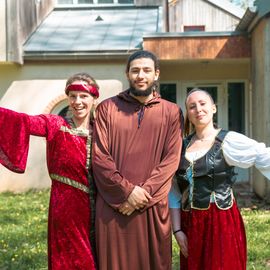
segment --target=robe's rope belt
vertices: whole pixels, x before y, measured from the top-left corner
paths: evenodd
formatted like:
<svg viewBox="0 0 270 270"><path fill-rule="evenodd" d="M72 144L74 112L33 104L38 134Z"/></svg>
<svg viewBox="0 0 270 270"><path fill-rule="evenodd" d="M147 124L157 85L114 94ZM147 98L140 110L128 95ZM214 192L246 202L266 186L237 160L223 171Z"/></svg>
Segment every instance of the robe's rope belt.
<svg viewBox="0 0 270 270"><path fill-rule="evenodd" d="M90 193L90 191L88 187L76 181L69 178L65 177L55 174L50 174L50 177L53 179L63 183L69 185L73 187L81 190L87 193Z"/></svg>

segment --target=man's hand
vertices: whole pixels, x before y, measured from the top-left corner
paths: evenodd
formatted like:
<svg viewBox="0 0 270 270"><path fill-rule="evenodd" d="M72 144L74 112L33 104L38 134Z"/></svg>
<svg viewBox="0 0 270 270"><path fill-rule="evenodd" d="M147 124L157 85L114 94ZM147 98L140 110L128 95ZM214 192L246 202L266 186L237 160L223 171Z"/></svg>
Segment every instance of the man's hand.
<svg viewBox="0 0 270 270"><path fill-rule="evenodd" d="M128 215L128 216L132 214L135 210L135 208L131 206L128 202L128 201L125 202L120 206L118 210L120 210L118 211L124 215Z"/></svg>
<svg viewBox="0 0 270 270"><path fill-rule="evenodd" d="M181 253L186 257L188 257L188 241L186 236L184 232L182 231L180 231L174 234L174 235L180 248Z"/></svg>
<svg viewBox="0 0 270 270"><path fill-rule="evenodd" d="M130 194L127 200L129 204L137 210L144 207L152 197L150 195L147 191L142 188L138 186L135 186L135 187L131 193Z"/></svg>

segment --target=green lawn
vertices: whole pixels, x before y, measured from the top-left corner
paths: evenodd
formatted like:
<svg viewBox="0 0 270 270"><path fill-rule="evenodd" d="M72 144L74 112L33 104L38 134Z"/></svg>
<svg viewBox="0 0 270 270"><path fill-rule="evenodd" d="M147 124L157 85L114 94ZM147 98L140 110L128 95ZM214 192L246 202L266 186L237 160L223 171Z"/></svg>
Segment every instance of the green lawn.
<svg viewBox="0 0 270 270"><path fill-rule="evenodd" d="M48 207L49 191L28 192L22 194L4 193L0 194L0 270L36 270L47 269L47 245L46 241L47 229L47 213ZM248 241L248 270L261 270L270 269L270 238L269 234L270 222L270 210L256 209L258 210L241 209L245 221ZM179 250L174 240L173 249L173 269L179 269L178 256Z"/></svg>

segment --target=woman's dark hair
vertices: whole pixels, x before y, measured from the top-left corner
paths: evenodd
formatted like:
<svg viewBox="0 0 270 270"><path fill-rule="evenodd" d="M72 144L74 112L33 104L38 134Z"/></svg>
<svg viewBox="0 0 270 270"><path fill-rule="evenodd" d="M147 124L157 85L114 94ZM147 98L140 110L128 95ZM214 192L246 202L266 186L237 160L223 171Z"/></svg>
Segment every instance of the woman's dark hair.
<svg viewBox="0 0 270 270"><path fill-rule="evenodd" d="M184 122L184 137L188 136L190 134L195 131L195 128L193 124L189 121L188 116L186 111ZM186 110L187 112L187 100L191 94L198 91L201 92L205 93L210 99L212 103L212 104L216 104L215 103L212 97L209 92L206 91L199 88L193 88L187 95L185 100L185 104ZM214 122L214 127L217 128L217 126Z"/></svg>
<svg viewBox="0 0 270 270"><path fill-rule="evenodd" d="M141 58L149 58L153 60L154 62L155 71L159 69L159 61L157 57L157 56L150 52L145 50L140 50L130 55L127 61L126 70L126 72L129 72L130 66L130 64L133 60Z"/></svg>

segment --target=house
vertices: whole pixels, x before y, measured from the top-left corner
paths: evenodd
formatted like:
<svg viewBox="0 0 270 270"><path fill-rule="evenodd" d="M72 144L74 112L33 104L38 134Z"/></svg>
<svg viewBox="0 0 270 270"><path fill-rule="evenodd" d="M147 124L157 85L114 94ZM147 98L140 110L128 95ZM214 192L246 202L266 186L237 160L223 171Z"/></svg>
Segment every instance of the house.
<svg viewBox="0 0 270 270"><path fill-rule="evenodd" d="M14 110L31 114L48 113L60 113L68 105L64 93L65 80L72 74L83 71L91 74L100 84L101 100L117 93L128 87L125 72L125 67L128 55L133 51L142 48L143 36L144 31L149 32L156 32L161 31L161 9L159 1L149 1L150 5L145 5L142 1L118 0L108 1L100 0L88 1L74 0L70 1L34 0L21 1L11 0L1 2L0 20L4 30L1 34L0 71L0 105ZM0 170L0 179L1 183L0 190L24 191L30 188L41 188L50 186L50 180L46 169L45 140L31 136L31 142L26 173L21 175L15 174L10 172L1 165Z"/></svg>
<svg viewBox="0 0 270 270"><path fill-rule="evenodd" d="M70 74L80 71L87 71L104 84L104 98L128 87L124 72L127 56L133 51L144 48L157 54L161 62L160 92L163 97L177 103L184 109L184 99L187 92L194 87L199 87L211 92L218 106L217 122L219 126L240 132L270 144L269 119L269 77L267 73L270 64L269 53L269 8L265 0L259 0L256 9L243 10L224 0L173 0L169 1L139 0L69 0L47 1L17 1L11 0L6 3L0 3L6 7L1 9L0 20L5 26L5 34L1 33L0 54L0 105L6 104L10 107L22 111L31 108L31 113L46 112L59 113L66 105L64 97L59 93L54 97L49 89L62 89L64 81ZM270 186L266 180L254 170L238 170L238 181L249 181L256 192L263 197L270 196ZM28 105L27 97L21 96L28 89L39 101ZM41 111L39 105L41 95L37 91L48 94L47 99L43 99ZM117 89L114 93L111 86L106 88L106 80L114 82ZM21 97L14 104L10 92ZM27 167L31 170L38 165L29 163ZM11 189L8 179L4 188ZM21 99L25 102L24 108L20 107ZM0 178L2 183L3 173L0 167ZM38 179L45 178L43 170ZM48 185L49 181L44 179L44 186ZM13 185L17 188L19 184L17 182Z"/></svg>

